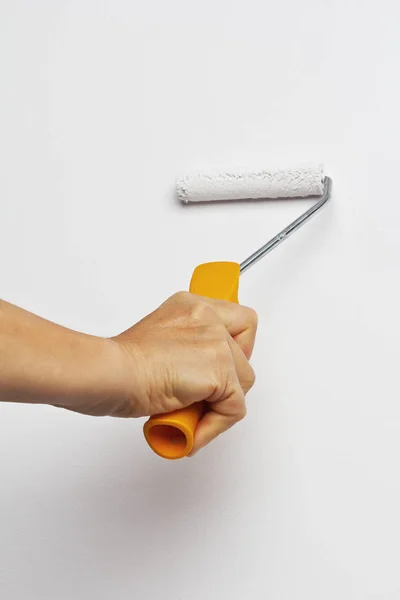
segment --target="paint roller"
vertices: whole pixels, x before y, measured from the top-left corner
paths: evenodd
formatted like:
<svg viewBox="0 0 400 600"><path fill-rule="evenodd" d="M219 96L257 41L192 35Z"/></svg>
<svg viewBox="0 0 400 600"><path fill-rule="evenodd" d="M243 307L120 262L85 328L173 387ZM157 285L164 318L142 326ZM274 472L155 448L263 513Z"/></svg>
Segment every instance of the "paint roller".
<svg viewBox="0 0 400 600"><path fill-rule="evenodd" d="M199 202L296 198L312 197L315 201L309 209L241 263L229 262L213 262L198 265L192 275L189 291L205 297L220 299L238 303L239 276L280 244L296 231L324 206L331 194L332 180L324 175L322 166L292 169L268 170L232 170L217 172L205 172L182 176L176 181L176 189L179 200L184 203ZM207 407L206 400L172 412L151 416L144 425L144 435L150 447L160 456L167 459L178 459L188 455L193 447L196 427Z"/></svg>

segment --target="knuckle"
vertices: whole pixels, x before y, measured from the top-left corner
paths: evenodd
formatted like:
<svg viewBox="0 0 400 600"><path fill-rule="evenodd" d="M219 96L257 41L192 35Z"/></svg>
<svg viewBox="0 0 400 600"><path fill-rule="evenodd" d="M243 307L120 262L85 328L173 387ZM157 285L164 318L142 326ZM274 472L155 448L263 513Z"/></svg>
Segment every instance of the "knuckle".
<svg viewBox="0 0 400 600"><path fill-rule="evenodd" d="M221 349L225 351L229 350L229 346L227 342L228 336L227 330L226 329L222 322L218 322L212 325L212 327L213 333L219 342Z"/></svg>
<svg viewBox="0 0 400 600"><path fill-rule="evenodd" d="M254 329L256 329L258 325L258 316L257 312L253 309L251 308L247 308L248 312L248 320L251 325Z"/></svg>
<svg viewBox="0 0 400 600"><path fill-rule="evenodd" d="M188 300L190 296L190 293L185 291L178 291L170 297L170 300L180 303L186 303Z"/></svg>
<svg viewBox="0 0 400 600"><path fill-rule="evenodd" d="M199 323L209 322L209 321L213 320L214 312L210 306L203 300L196 298L191 307L191 316L193 320Z"/></svg>
<svg viewBox="0 0 400 600"><path fill-rule="evenodd" d="M246 373L241 377L241 381L240 381L243 391L245 394L254 386L256 378L255 375L254 370L249 366Z"/></svg>
<svg viewBox="0 0 400 600"><path fill-rule="evenodd" d="M240 421L244 419L246 417L247 413L247 408L245 404L243 403L239 411L238 412L238 421Z"/></svg>
<svg viewBox="0 0 400 600"><path fill-rule="evenodd" d="M218 396L220 393L221 384L221 380L219 376L217 374L213 374L207 381L207 383L205 386L206 399L212 398L216 395Z"/></svg>
<svg viewBox="0 0 400 600"><path fill-rule="evenodd" d="M254 371L253 368L250 367L248 379L249 387L250 385L249 389L254 386L254 385L256 381L256 376Z"/></svg>
<svg viewBox="0 0 400 600"><path fill-rule="evenodd" d="M234 396L231 400L232 403L231 408L231 412L235 423L244 419L247 413L247 409L244 396L243 391L240 385L236 385L238 386L234 392Z"/></svg>
<svg viewBox="0 0 400 600"><path fill-rule="evenodd" d="M184 291L180 291L171 296L170 300L175 306L176 317L184 324L188 326L194 325L199 326L208 325L215 322L215 314L211 306L202 298L192 293Z"/></svg>

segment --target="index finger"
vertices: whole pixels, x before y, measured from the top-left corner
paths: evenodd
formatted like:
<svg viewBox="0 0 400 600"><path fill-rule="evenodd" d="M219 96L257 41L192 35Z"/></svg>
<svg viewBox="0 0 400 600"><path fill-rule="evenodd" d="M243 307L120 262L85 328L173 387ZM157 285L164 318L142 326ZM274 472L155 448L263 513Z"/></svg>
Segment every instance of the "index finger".
<svg viewBox="0 0 400 600"><path fill-rule="evenodd" d="M257 329L258 321L257 313L253 309L234 303L223 300L205 298L221 320L227 329L229 333L234 339L241 349L247 359L250 359L253 351Z"/></svg>

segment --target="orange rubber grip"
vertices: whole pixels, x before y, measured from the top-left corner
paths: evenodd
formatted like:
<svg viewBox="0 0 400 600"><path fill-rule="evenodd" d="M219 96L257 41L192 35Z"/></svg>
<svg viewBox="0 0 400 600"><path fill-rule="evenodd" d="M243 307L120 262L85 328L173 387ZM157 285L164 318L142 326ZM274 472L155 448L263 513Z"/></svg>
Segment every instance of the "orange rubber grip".
<svg viewBox="0 0 400 600"><path fill-rule="evenodd" d="M206 402L202 401L172 412L153 416L144 424L144 435L151 449L160 456L167 459L178 459L187 456L193 448L195 430L206 408ZM192 293L207 297L225 300L238 303L238 290L240 270L239 264L231 262L214 262L199 265L193 273L189 289Z"/></svg>

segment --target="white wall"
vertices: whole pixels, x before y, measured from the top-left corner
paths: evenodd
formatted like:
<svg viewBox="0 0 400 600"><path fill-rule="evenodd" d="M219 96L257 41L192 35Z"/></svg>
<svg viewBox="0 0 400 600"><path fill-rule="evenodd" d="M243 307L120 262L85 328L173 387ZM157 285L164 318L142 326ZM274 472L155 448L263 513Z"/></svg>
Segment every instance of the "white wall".
<svg viewBox="0 0 400 600"><path fill-rule="evenodd" d="M0 597L9 600L128 600L217 600L221 599L316 600L400 599L400 419L399 348L400 321L399 152L400 116L398 9L397 1L321 0L204 0L195 3L184 0L2 0L0 7L0 297L68 326L99 335L114 335L140 318L173 292L187 287L192 270L199 262L222 259L241 261L309 204L298 202L181 208L173 199L174 175L186 166L262 160L268 165L322 161L335 182L332 203L293 238L243 276L240 301L258 309L261 324L253 363L259 378L250 396L248 419L194 459L169 463L154 456L142 440L141 422L89 418L46 407L0 406Z"/></svg>

